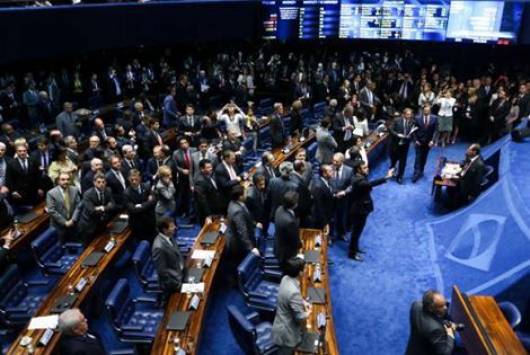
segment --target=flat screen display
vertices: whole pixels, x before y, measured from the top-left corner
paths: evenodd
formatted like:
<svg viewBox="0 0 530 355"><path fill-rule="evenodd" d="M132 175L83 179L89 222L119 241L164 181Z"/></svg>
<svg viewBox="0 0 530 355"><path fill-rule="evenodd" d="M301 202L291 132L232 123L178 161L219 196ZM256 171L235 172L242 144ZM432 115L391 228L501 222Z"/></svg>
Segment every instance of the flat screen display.
<svg viewBox="0 0 530 355"><path fill-rule="evenodd" d="M263 38L283 41L297 39L324 39L328 38L361 39L412 40L419 41L456 41L480 43L492 43L511 44L516 42L523 11L523 2L487 1L414 0L262 0L265 16Z"/></svg>

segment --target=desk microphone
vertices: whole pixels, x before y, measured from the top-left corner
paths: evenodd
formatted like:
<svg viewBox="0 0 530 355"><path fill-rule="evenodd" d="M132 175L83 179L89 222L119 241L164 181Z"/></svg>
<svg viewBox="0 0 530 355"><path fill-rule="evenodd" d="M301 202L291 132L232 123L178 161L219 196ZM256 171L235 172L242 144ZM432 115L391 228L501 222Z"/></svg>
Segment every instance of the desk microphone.
<svg viewBox="0 0 530 355"><path fill-rule="evenodd" d="M456 323L451 321L447 319L445 319L444 321L443 319L444 326L448 328L453 328L457 331L464 331L465 329L465 324L463 323Z"/></svg>
<svg viewBox="0 0 530 355"><path fill-rule="evenodd" d="M320 334L319 339L319 345L323 345L324 354L329 354L325 337L327 331L327 327L328 319L330 319L330 316L326 301L321 296L319 292L314 292L317 294L318 301L322 303L324 307L324 311L326 312L325 320L326 320L324 324L323 330ZM318 289L312 280L310 275L309 274L307 278L311 286L311 287L315 289L315 291ZM318 320L318 314L317 316L317 322ZM318 321L317 323L317 328L318 326ZM321 314L321 312L318 313Z"/></svg>

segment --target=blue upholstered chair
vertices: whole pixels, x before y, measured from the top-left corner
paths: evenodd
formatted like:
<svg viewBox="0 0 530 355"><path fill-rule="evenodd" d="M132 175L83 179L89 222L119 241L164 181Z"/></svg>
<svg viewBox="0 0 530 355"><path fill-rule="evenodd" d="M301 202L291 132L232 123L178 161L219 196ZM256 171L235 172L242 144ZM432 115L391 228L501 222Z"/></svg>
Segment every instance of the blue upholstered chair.
<svg viewBox="0 0 530 355"><path fill-rule="evenodd" d="M235 338L239 346L246 355L264 355L275 354L277 351L277 346L273 343L271 334L272 326L270 322L262 321L258 313L256 312L252 312L246 315L240 312L237 307L233 305L227 306L230 327Z"/></svg>
<svg viewBox="0 0 530 355"><path fill-rule="evenodd" d="M255 236L259 250L263 260L263 265L265 269L279 269L279 262L274 254L274 238L265 236L262 230L256 228Z"/></svg>
<svg viewBox="0 0 530 355"><path fill-rule="evenodd" d="M49 282L45 280L29 282L25 282L21 275L17 265L12 265L5 269L0 278L0 318L7 326L26 324L47 295L49 287Z"/></svg>
<svg viewBox="0 0 530 355"><path fill-rule="evenodd" d="M502 302L498 303L499 308L510 325L513 330L516 327L521 323L522 317L520 312L516 305L511 302L505 301L507 302Z"/></svg>
<svg viewBox="0 0 530 355"><path fill-rule="evenodd" d="M241 263L238 267L238 276L239 288L245 297L247 305L265 311L274 312L276 308L276 304L279 285L278 282L268 281L275 277L268 276L262 269L261 264L261 258L250 252L245 259Z"/></svg>
<svg viewBox="0 0 530 355"><path fill-rule="evenodd" d="M61 245L56 231L52 228L49 228L30 244L37 263L45 275L60 275L65 274L76 261L81 253L82 249L82 243L66 243Z"/></svg>
<svg viewBox="0 0 530 355"><path fill-rule="evenodd" d="M256 112L258 116L265 116L269 115L273 113L273 100L270 98L264 98L259 101L257 108L257 112Z"/></svg>
<svg viewBox="0 0 530 355"><path fill-rule="evenodd" d="M270 126L268 125L259 130L259 137L260 149L258 150L269 150L271 147L270 130Z"/></svg>
<svg viewBox="0 0 530 355"><path fill-rule="evenodd" d="M156 298L143 298L141 297L133 298L130 287L126 279L119 279L115 286L107 298L105 304L108 316L114 329L120 339L125 342L144 343L149 343L154 339L164 314L163 311L159 310L154 306L156 302Z"/></svg>
<svg viewBox="0 0 530 355"><path fill-rule="evenodd" d="M139 243L133 255L132 260L134 266L135 272L143 287L145 291L150 292L160 292L157 272L152 260L151 253L151 248L149 242L144 240Z"/></svg>
<svg viewBox="0 0 530 355"><path fill-rule="evenodd" d="M316 142L314 142L310 144L307 150L307 155L308 159L312 162L316 162L316 152L318 148L318 143Z"/></svg>
<svg viewBox="0 0 530 355"><path fill-rule="evenodd" d="M313 115L314 117L317 121L322 119L324 117L327 106L327 104L324 100L323 102L318 102L313 105Z"/></svg>

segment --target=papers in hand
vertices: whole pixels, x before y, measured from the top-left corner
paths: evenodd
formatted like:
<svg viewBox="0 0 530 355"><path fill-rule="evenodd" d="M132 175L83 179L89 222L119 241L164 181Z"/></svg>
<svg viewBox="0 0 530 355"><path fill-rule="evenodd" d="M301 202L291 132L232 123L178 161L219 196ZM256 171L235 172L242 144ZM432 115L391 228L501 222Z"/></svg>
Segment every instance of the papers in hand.
<svg viewBox="0 0 530 355"><path fill-rule="evenodd" d="M204 292L205 284L206 283L183 283L181 289L181 293L200 293Z"/></svg>
<svg viewBox="0 0 530 355"><path fill-rule="evenodd" d="M305 259L305 255L301 253L300 253L296 255L296 257L301 259L304 260Z"/></svg>
<svg viewBox="0 0 530 355"><path fill-rule="evenodd" d="M364 133L362 128L355 128L352 133L354 136L358 136L362 137L364 136L363 132Z"/></svg>
<svg viewBox="0 0 530 355"><path fill-rule="evenodd" d="M209 257L214 258L215 256L215 251L213 250L195 250L192 255L191 258L194 259L206 259Z"/></svg>
<svg viewBox="0 0 530 355"><path fill-rule="evenodd" d="M56 328L58 324L58 320L59 316L57 315L53 315L49 316L37 317L31 319L28 328L29 330L38 329L54 329Z"/></svg>

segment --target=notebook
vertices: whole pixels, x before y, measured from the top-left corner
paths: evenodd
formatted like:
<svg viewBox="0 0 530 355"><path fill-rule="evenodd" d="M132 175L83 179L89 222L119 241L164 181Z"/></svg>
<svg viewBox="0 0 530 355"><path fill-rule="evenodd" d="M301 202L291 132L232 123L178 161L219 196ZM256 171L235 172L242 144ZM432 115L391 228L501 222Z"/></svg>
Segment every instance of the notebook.
<svg viewBox="0 0 530 355"><path fill-rule="evenodd" d="M92 252L82 261L81 266L83 267L96 266L104 255L106 254L102 252Z"/></svg>
<svg viewBox="0 0 530 355"><path fill-rule="evenodd" d="M109 233L116 234L121 234L125 229L128 225L128 222L119 221L115 221L117 222L114 222L112 228L109 232Z"/></svg>
<svg viewBox="0 0 530 355"><path fill-rule="evenodd" d="M71 308L76 300L77 299L77 295L73 294L75 295L64 295L59 298L54 305L51 310L51 313L61 313Z"/></svg>
<svg viewBox="0 0 530 355"><path fill-rule="evenodd" d="M175 311L171 316L166 328L168 330L183 330L187 327L187 323L191 314L191 311Z"/></svg>
<svg viewBox="0 0 530 355"><path fill-rule="evenodd" d="M31 212L18 217L17 220L21 223L28 223L32 221L38 217L39 215Z"/></svg>
<svg viewBox="0 0 530 355"><path fill-rule="evenodd" d="M308 287L307 290L307 297L311 303L318 304L324 304L326 299L325 297L325 293L324 288L320 287L318 288L312 287Z"/></svg>
<svg viewBox="0 0 530 355"><path fill-rule="evenodd" d="M296 350L301 352L308 353L317 354L319 349L319 339L320 337L319 333L313 332L303 332L302 335L302 339L298 346L297 346Z"/></svg>
<svg viewBox="0 0 530 355"><path fill-rule="evenodd" d="M191 268L193 269L189 269L187 275L187 283L191 283L191 278L194 278L194 282L192 283L198 283L202 282L202 278L205 270L201 268Z"/></svg>
<svg viewBox="0 0 530 355"><path fill-rule="evenodd" d="M311 251L306 251L304 254L304 259L306 262L307 263L316 263L320 262L320 251L316 250L309 250Z"/></svg>
<svg viewBox="0 0 530 355"><path fill-rule="evenodd" d="M207 232L202 236L201 241L200 243L203 245L210 245L214 244L218 236L218 233L216 232Z"/></svg>

